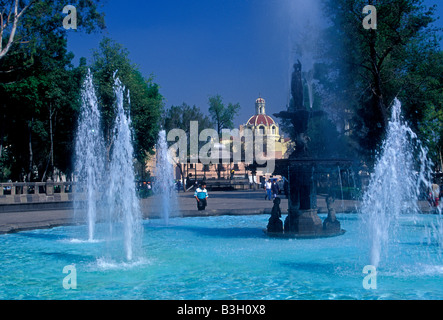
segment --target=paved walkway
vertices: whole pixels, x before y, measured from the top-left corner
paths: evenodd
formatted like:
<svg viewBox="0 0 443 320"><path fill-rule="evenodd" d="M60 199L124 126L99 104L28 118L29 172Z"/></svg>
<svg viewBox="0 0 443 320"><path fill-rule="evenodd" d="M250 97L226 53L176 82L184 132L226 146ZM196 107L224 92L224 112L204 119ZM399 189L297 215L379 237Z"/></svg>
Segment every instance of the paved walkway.
<svg viewBox="0 0 443 320"><path fill-rule="evenodd" d="M177 194L177 201L179 208L171 212L171 216L183 217L204 216L229 215L247 215L270 214L273 205L272 201L264 200L265 193L261 190L257 191L231 191L209 192L208 206L205 211L197 211L196 203L192 192L182 193ZM86 223L85 212L77 212L75 215L73 210L68 209L66 210L57 210L35 211L4 213L0 213L0 234L36 229L49 228L66 225L77 225ZM141 207L144 219L161 217L161 205L162 201L159 197L156 196L141 200ZM347 200L338 200L334 203L337 213L348 213L357 211L358 202ZM318 196L318 205L319 213L326 213L327 211L324 197ZM288 201L283 195L280 207L283 213L287 212L288 205ZM426 202L422 206L426 212Z"/></svg>
<svg viewBox="0 0 443 320"><path fill-rule="evenodd" d="M274 202L264 199L265 195L264 191L259 190L257 191L229 191L209 192L208 205L205 211L197 211L196 201L191 192L183 193L178 193L179 210L173 210L170 216L179 216L183 217L198 216L225 215L247 215L270 214ZM143 200L142 201L143 216L151 218L156 218L161 216L161 205L162 201L156 196ZM356 201L344 201L338 200L335 204L336 212L356 212ZM327 213L324 197L318 196L318 204L319 212ZM282 212L286 212L288 208L288 200L282 194L280 205Z"/></svg>

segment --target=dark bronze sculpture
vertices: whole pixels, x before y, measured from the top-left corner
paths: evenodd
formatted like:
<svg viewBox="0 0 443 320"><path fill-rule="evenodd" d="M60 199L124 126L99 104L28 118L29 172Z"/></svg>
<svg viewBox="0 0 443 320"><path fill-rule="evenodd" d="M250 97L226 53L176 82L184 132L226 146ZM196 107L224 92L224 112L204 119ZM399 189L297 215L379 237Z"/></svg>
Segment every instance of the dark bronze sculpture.
<svg viewBox="0 0 443 320"><path fill-rule="evenodd" d="M278 197L273 200L274 205L271 212L271 216L269 220L267 228L268 232L282 233L283 231L283 224L280 218L281 218L281 211L280 207L281 199Z"/></svg>
<svg viewBox="0 0 443 320"><path fill-rule="evenodd" d="M310 118L320 116L324 114L322 111L307 110L304 106L302 75L302 67L299 60L294 66L294 70L292 75L291 86L292 105L289 106L288 111L283 111L273 116L284 119L289 119L292 125L292 129L294 133L296 147L291 157L296 158L305 157L309 156L309 151L308 144L311 140L307 133Z"/></svg>
<svg viewBox="0 0 443 320"><path fill-rule="evenodd" d="M296 237L317 237L336 235L345 233L341 230L339 221L335 217L335 213L330 217L333 221L323 224L317 213L317 196L315 179L314 175L316 170L328 167L333 168L350 162L345 160L312 158L309 152L309 143L312 139L307 135L310 119L324 115L323 111L316 111L305 108L303 96L302 66L299 60L294 66L291 85L292 104L288 108L288 110L275 114L276 117L290 120L296 145L294 150L289 159L277 160L274 174L285 176L289 183L288 214L284 224L284 233L288 235L292 235ZM279 234L270 229L268 229L268 233Z"/></svg>

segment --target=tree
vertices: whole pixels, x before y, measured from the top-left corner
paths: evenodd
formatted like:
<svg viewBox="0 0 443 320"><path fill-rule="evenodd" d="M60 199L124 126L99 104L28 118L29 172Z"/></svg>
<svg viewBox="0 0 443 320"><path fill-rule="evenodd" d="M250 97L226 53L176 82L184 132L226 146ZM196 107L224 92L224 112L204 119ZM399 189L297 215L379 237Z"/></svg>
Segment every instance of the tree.
<svg viewBox="0 0 443 320"><path fill-rule="evenodd" d="M434 74L429 63L434 55L440 51L438 34L440 30L431 26L435 19L435 6L427 9L422 0L382 0L374 1L352 0L331 1L326 2L325 13L332 22L328 29L324 51L323 68L327 69L322 84L326 94L335 97L330 99L338 110L352 110L354 116L351 130L352 136L358 143L359 151L368 158L380 146L390 117L390 109L395 96L403 102L405 117L416 125L422 117L423 107L427 102L418 103L417 97L423 97L436 78L422 77L426 73ZM368 4L373 5L377 8L378 22L376 31L363 29L362 23L364 16L361 9ZM417 82L419 74L421 74L419 82Z"/></svg>
<svg viewBox="0 0 443 320"><path fill-rule="evenodd" d="M141 163L145 162L149 154L156 143L160 127L161 116L163 108L163 98L159 92L159 86L153 82L153 75L146 80L138 69L136 65L132 64L129 58L129 51L121 45L109 38L105 37L101 42L98 49L94 52L91 70L93 71L102 118L102 128L104 132L105 142L109 158L113 144L113 131L116 114L114 87L114 76L118 77L130 94L130 104L125 97L125 104L130 110L134 135L134 150L136 159Z"/></svg>
<svg viewBox="0 0 443 320"><path fill-rule="evenodd" d="M209 117L202 113L200 109L196 105L192 106L192 107L185 103L180 106L176 106L172 105L169 109L167 109L163 120L163 124L164 128L167 132L173 129L180 129L184 131L187 135L188 140L189 142L191 127L191 122L194 121L198 122L199 130L199 135L202 130L214 127L214 124Z"/></svg>
<svg viewBox="0 0 443 320"><path fill-rule="evenodd" d="M12 52L19 51L24 44L28 47L38 46L38 38L45 33L52 33L63 32L63 19L62 12L67 3L59 0L0 0L0 61ZM89 33L99 28L104 29L104 14L97 11L99 0L73 0L68 3L77 8L77 16L78 28Z"/></svg>
<svg viewBox="0 0 443 320"><path fill-rule="evenodd" d="M236 104L229 103L226 107L223 102L223 98L219 95L209 97L209 112L215 124L219 137L221 137L223 129L232 129L234 126L234 122L233 124L234 119L238 114L241 107L238 103Z"/></svg>
<svg viewBox="0 0 443 320"><path fill-rule="evenodd" d="M2 171L7 171L12 180L40 180L52 175L56 167L66 173L71 169L70 155L82 75L81 68L74 68L71 63L73 55L67 52L67 32L63 27L63 18L62 11L66 3L58 0L0 0L0 142L0 162ZM76 7L78 14L78 29L88 32L104 28L103 14L98 12L98 0L75 0L70 3Z"/></svg>
<svg viewBox="0 0 443 320"><path fill-rule="evenodd" d="M411 75L416 81L408 88L408 92L415 92L414 99L414 104L420 107L420 116L417 120L416 126L418 129L417 133L421 140L428 147L428 155L433 161L433 163L443 171L443 53L442 51L432 56L428 61L429 66L417 70Z"/></svg>
<svg viewBox="0 0 443 320"><path fill-rule="evenodd" d="M198 122L198 126L199 130L198 134L199 136L202 130L215 127L210 118L202 113L200 109L194 105L192 107L185 103L180 106L176 106L172 105L166 112L165 116L163 120L163 128L168 132L174 129L181 129L186 133L187 141L190 142L191 127L191 122L194 121ZM180 171L182 178L182 182L183 188L185 188L184 179L185 175L184 170L185 172L184 166L187 166L187 163L180 163L180 159L176 164ZM190 143L187 143L187 154L189 155L191 151L190 148ZM199 141L199 150L200 148L200 144L205 143Z"/></svg>
<svg viewBox="0 0 443 320"><path fill-rule="evenodd" d="M227 106L224 105L222 97L220 95L216 95L209 98L209 112L212 117L217 129L218 137L221 138L223 129L233 129L234 125L233 120L238 114L241 107L238 103L236 104L229 103ZM217 171L219 180L221 175L221 167L222 166L218 165Z"/></svg>
<svg viewBox="0 0 443 320"><path fill-rule="evenodd" d="M75 127L75 122L79 101L79 97L82 75L81 67L75 69L70 63L73 56L66 51L64 43L49 51L41 50L35 54L34 63L24 73L20 80L6 84L0 84L0 93L4 98L3 117L9 120L1 127L4 131L3 140L9 148L14 157L10 159L11 173L14 180L45 180L48 176L53 178L54 168L67 173L73 169L69 158ZM57 52L56 58L46 56Z"/></svg>
<svg viewBox="0 0 443 320"><path fill-rule="evenodd" d="M8 11L4 10L7 8L4 8L0 15L0 33L1 37L0 46L0 59L2 59L9 51L12 45L17 41L15 36L22 16L27 11L34 1L30 1L30 2L19 9L19 0L15 0L13 1L9 1L11 4ZM5 47L3 47L3 37L8 29L10 27L9 35L7 39ZM6 2L2 4L5 6Z"/></svg>

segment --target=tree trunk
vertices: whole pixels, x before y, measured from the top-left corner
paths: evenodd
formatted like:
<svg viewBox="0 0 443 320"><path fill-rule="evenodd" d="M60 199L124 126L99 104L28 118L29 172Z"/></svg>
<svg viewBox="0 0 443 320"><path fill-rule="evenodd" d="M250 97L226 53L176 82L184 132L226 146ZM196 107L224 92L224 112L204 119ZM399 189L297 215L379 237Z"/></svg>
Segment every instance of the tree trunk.
<svg viewBox="0 0 443 320"><path fill-rule="evenodd" d="M2 158L2 154L4 139L5 129L5 111L6 107L3 103L2 110L2 111L0 115L0 159Z"/></svg>
<svg viewBox="0 0 443 320"><path fill-rule="evenodd" d="M373 96L375 100L375 105L379 110L382 116L383 120L383 124L384 128L388 128L389 119L387 109L385 105L384 101L381 76L378 61L378 57L376 49L376 39L377 35L376 30L371 30L370 41L370 54L372 66L373 80L374 81L373 86Z"/></svg>
<svg viewBox="0 0 443 320"><path fill-rule="evenodd" d="M32 139L32 135L33 117L28 123L28 136L29 154L29 163L27 181L29 182L31 181L33 168L33 158Z"/></svg>
<svg viewBox="0 0 443 320"><path fill-rule="evenodd" d="M52 109L52 105L50 103L49 110L49 122L50 142L50 152L49 156L44 173L43 173L41 181L44 182L46 179L47 174L49 166L50 164L50 172L49 176L54 182L54 154L53 133L53 119L54 113Z"/></svg>
<svg viewBox="0 0 443 320"><path fill-rule="evenodd" d="M54 113L52 109L52 106L50 105L49 119L50 131L50 147L51 165L51 178L54 182L54 152L53 133L53 123L52 121Z"/></svg>
<svg viewBox="0 0 443 320"><path fill-rule="evenodd" d="M111 161L111 152L114 140L113 137L113 132L110 128L108 131L107 129L107 141L106 152L106 156L107 160L105 164L105 169L108 169L108 167Z"/></svg>
<svg viewBox="0 0 443 320"><path fill-rule="evenodd" d="M10 9L8 13L6 21L4 19L3 14L6 13L5 11L1 12L0 21L0 60L4 58L10 49L16 41L15 37L17 30L19 27L19 22L22 16L33 4L36 0L32 0L19 12L19 0L14 0L14 7L11 3ZM9 34L8 39L3 40L3 36L6 35L5 30L10 24L9 20L12 15L12 23L11 30ZM5 47L3 47L3 43L5 43Z"/></svg>
<svg viewBox="0 0 443 320"><path fill-rule="evenodd" d="M439 151L440 159L440 171L443 172L443 162L442 151L440 147Z"/></svg>

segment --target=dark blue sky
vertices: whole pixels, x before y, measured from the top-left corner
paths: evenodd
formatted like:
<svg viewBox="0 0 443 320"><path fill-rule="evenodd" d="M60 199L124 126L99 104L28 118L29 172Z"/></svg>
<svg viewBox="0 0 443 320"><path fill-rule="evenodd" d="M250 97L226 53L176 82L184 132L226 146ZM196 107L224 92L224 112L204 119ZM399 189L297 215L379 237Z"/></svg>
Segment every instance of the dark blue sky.
<svg viewBox="0 0 443 320"><path fill-rule="evenodd" d="M295 27L300 23L321 23L321 18L312 0L148 0L141 1L129 0L124 1L108 0L103 7L106 17L107 30L100 34L89 35L71 31L69 37L69 49L75 54L77 59L83 56L89 59L91 55L91 50L96 48L104 34L125 46L131 52L130 59L138 65L141 72L147 77L152 73L155 77L155 82L160 85L162 94L165 98L167 107L185 102L190 105L196 105L207 113L207 102L210 95L220 94L226 102L240 103L242 108L235 124L245 123L254 112L255 99L260 95L267 101L267 113L272 114L281 111L288 101L289 79L294 56L293 46L294 30L303 29ZM438 15L443 16L443 3L434 1L424 1L428 4L439 3Z"/></svg>

